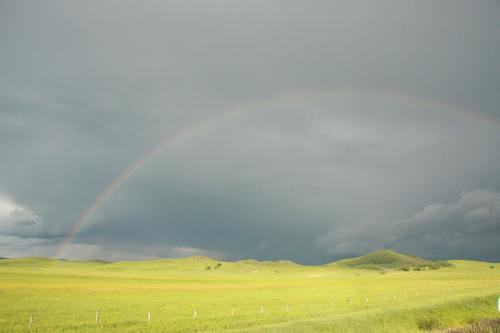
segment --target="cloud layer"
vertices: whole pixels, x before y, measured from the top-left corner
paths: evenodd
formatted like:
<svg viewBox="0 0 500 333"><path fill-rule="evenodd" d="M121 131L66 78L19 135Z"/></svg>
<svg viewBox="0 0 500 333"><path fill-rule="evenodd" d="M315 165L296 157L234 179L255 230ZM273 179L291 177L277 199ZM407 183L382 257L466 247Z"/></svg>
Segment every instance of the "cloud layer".
<svg viewBox="0 0 500 333"><path fill-rule="evenodd" d="M226 258L286 258L309 263L324 262L344 255L359 254L384 245L430 257L498 258L498 246L490 240L497 234L498 219L500 116L498 112L500 81L500 6L494 2L443 1L393 2L336 1L315 3L254 1L246 4L227 1L178 3L166 1L136 2L91 1L84 5L59 1L27 5L17 1L3 1L0 7L0 183L0 256L52 255L79 217L121 173L164 140L209 119L213 119L145 163L99 206L60 255L67 257L137 258L205 254ZM244 105L253 105L252 112L215 116ZM397 95L416 96L412 100Z"/></svg>

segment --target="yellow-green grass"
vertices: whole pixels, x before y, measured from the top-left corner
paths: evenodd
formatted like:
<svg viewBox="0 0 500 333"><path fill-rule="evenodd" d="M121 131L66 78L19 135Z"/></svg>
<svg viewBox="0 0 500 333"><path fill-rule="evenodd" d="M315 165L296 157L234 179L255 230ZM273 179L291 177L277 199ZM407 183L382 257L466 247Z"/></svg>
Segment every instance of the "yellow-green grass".
<svg viewBox="0 0 500 333"><path fill-rule="evenodd" d="M34 258L0 260L0 332L26 332L32 315L31 332L184 332L207 331L293 332L421 332L422 323L431 320L435 328L459 327L471 321L499 316L496 310L497 299L500 295L500 265L469 261L452 261L453 266L435 270L405 272L382 266L378 269L353 268L342 264L318 266L303 266L288 261L274 262L260 262L252 260L236 262L222 262L220 269L213 269L218 261L201 257L180 259L109 263L100 261L77 262ZM98 324L94 323L99 310ZM148 311L152 318L148 322Z"/></svg>

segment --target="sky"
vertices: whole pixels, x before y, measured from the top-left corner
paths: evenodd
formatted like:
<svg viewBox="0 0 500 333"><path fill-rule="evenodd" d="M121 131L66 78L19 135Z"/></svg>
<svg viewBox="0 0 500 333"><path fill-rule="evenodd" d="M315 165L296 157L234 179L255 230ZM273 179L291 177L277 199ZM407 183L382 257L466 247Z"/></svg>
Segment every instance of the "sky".
<svg viewBox="0 0 500 333"><path fill-rule="evenodd" d="M492 0L262 1L28 1L0 0L0 257L44 256L61 258L122 260L203 255L224 260L255 259L288 259L314 265L387 247L427 258L500 260L500 2Z"/></svg>

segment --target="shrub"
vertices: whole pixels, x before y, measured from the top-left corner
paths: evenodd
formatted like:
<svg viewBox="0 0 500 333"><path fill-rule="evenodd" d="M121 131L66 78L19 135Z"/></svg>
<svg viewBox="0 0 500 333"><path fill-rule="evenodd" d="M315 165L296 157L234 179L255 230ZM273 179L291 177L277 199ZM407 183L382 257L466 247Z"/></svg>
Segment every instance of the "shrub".
<svg viewBox="0 0 500 333"><path fill-rule="evenodd" d="M410 265L406 265L402 266L399 270L404 271L410 271L411 267Z"/></svg>
<svg viewBox="0 0 500 333"><path fill-rule="evenodd" d="M420 270L424 270L427 268L431 270L435 270L446 267L452 267L453 265L447 261L437 261L432 263L417 265L422 269Z"/></svg>
<svg viewBox="0 0 500 333"><path fill-rule="evenodd" d="M211 270L211 266L208 266L204 269L207 270Z"/></svg>
<svg viewBox="0 0 500 333"><path fill-rule="evenodd" d="M217 263L214 267L214 269L218 269L223 265L221 263Z"/></svg>
<svg viewBox="0 0 500 333"><path fill-rule="evenodd" d="M437 263L439 266L440 267L454 267L452 266L454 265L449 262L445 260L439 260L441 261L437 261Z"/></svg>

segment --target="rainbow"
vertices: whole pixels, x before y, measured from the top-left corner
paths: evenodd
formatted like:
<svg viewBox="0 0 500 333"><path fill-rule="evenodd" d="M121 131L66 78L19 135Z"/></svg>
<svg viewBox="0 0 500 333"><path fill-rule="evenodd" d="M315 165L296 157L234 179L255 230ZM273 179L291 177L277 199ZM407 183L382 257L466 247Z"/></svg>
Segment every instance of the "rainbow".
<svg viewBox="0 0 500 333"><path fill-rule="evenodd" d="M389 99L401 102L447 112L454 114L458 114L493 127L500 129L500 123L494 118L481 113L473 112L439 101L431 99L427 99L399 93L392 91L385 91L341 90L334 90L332 91L315 91L274 97L262 101L233 108L216 114L181 130L170 136L127 167L100 192L91 204L80 214L78 218L71 226L68 232L54 252L51 258L58 258L62 256L66 247L95 212L118 187L125 182L139 169L147 162L151 160L189 135L229 116L247 113L261 109L263 107L279 102L288 102L299 101L311 98L327 97L331 96L346 97L371 97Z"/></svg>

